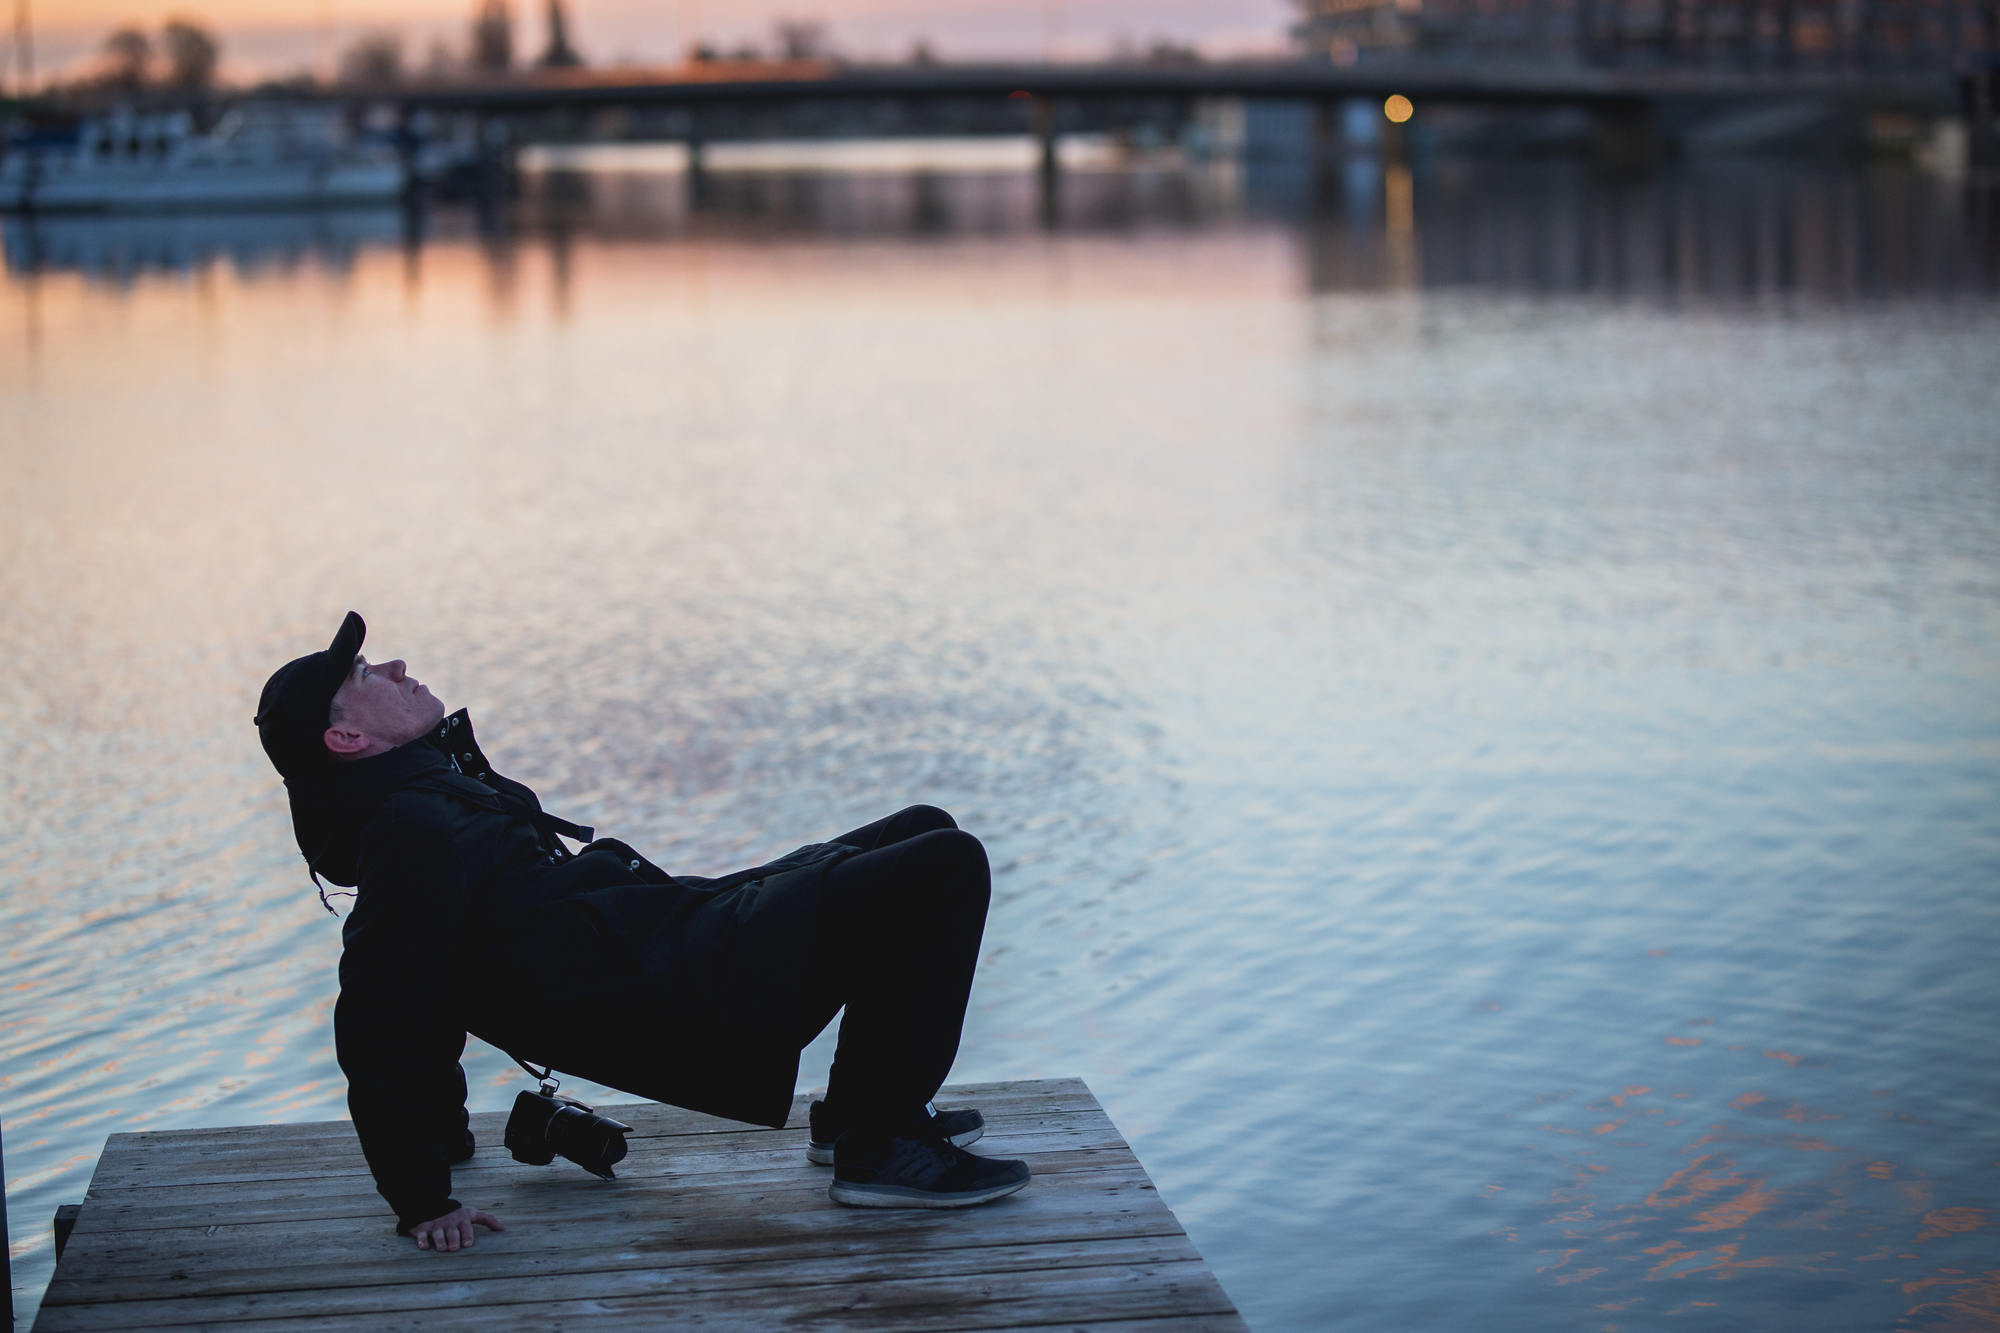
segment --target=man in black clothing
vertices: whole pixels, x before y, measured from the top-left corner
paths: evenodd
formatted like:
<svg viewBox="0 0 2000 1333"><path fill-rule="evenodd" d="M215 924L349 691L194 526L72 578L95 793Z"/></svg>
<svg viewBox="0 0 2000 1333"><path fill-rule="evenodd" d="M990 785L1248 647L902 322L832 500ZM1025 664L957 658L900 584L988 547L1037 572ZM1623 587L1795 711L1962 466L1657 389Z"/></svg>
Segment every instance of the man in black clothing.
<svg viewBox="0 0 2000 1333"><path fill-rule="evenodd" d="M976 1109L937 1110L931 1100L954 1060L991 889L983 847L941 810L921 805L760 866L714 879L666 874L628 846L543 812L534 791L491 770L464 710L451 714L398 660L376 665L360 654L364 623L350 611L329 648L286 663L265 684L256 718L263 746L287 787L296 836L313 878L359 888L344 927L335 1033L355 1128L378 1188L419 1248L459 1249L499 1220L450 1198L450 1166L472 1156L460 1059L468 1032L522 1059L663 1102L777 1128L788 1116L800 1050L845 1006L827 1097L811 1105L809 1159L834 1166L830 1197L853 1206L963 1207L1005 1196L1028 1182L1027 1164L965 1152L984 1127Z"/></svg>

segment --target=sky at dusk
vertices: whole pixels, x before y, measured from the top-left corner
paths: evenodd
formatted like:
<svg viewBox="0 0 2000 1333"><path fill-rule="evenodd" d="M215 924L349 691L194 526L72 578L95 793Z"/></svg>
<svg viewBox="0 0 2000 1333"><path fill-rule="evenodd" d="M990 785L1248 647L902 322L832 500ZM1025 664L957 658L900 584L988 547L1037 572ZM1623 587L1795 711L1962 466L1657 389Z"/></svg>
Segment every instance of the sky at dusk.
<svg viewBox="0 0 2000 1333"><path fill-rule="evenodd" d="M593 63L661 63L676 60L696 35L724 46L767 41L774 21L783 18L819 21L838 53L858 59L901 59L921 37L943 58L1091 58L1163 38L1195 45L1211 56L1275 54L1284 48L1296 0L565 0L574 44ZM6 0L9 18L25 3L33 20L35 66L40 77L79 73L94 61L107 33L131 24L155 33L168 16L184 14L204 22L222 38L225 77L237 79L331 67L339 52L366 33L399 32L409 61L420 65L434 40L461 49L475 0ZM545 0L514 0L517 50L533 55L543 44ZM9 37L5 47L10 74L15 54Z"/></svg>

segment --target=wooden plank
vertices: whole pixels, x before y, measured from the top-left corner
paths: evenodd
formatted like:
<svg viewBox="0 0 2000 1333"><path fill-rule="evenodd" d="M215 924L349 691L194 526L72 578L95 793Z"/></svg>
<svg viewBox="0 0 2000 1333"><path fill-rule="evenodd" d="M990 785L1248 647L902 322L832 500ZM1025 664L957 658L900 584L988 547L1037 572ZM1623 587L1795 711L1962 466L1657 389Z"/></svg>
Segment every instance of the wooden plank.
<svg viewBox="0 0 2000 1333"><path fill-rule="evenodd" d="M344 1122L323 1122L311 1153L300 1151L305 1144L288 1139L275 1143L248 1129L237 1129L224 1138L203 1130L200 1137L180 1134L113 1135L107 1142L92 1183L94 1188L133 1188L157 1184L179 1187L198 1179L230 1181L367 1173L351 1128ZM1020 1110L981 1103L988 1123L988 1137L1090 1127L1116 1134L1102 1110L1094 1105L1055 1110L1045 1106ZM767 1145L776 1142L794 1142L801 1153L808 1137L803 1127L778 1131L718 1120L717 1128L700 1131L703 1142ZM645 1132L648 1118L634 1114L621 1117L642 1131L629 1137L635 1157L647 1146L680 1148L681 1136ZM497 1113L473 1117L473 1130L483 1149L499 1148L505 1117ZM298 1164L286 1169L272 1164L290 1159ZM486 1158L476 1158L463 1169L477 1167ZM241 1171L228 1170L229 1164L241 1164ZM675 1108L643 1108L670 1112Z"/></svg>
<svg viewBox="0 0 2000 1333"><path fill-rule="evenodd" d="M932 1227L955 1214L893 1209L855 1212L827 1199L824 1168L814 1180L802 1164L791 1175L800 1182L777 1189L705 1189L696 1193L613 1194L608 1191L526 1191L496 1202L492 1210L508 1228L493 1239L536 1230L546 1247L603 1245L606 1235L670 1239L750 1233L767 1217L789 1217L797 1229L851 1229L860 1233L891 1231L927 1216ZM222 1253L247 1253L258 1263L278 1263L296 1244L301 1223L309 1218L315 1245L348 1247L381 1241L394 1254L410 1248L410 1241L394 1234L394 1220L375 1199L363 1217L330 1217L306 1204L253 1219L191 1219L183 1226L134 1229L94 1223L71 1234L70 1247L96 1271L121 1271L153 1258L169 1270ZM1012 1217L1039 1217L1045 1213L1083 1213L1107 1228L1163 1208L1141 1168L1129 1158L1068 1177L1045 1176L1030 1182L1007 1211L982 1226L1003 1231Z"/></svg>
<svg viewBox="0 0 2000 1333"><path fill-rule="evenodd" d="M1102 1110L1081 1079L1056 1079L954 1085L939 1095L943 1105L975 1105L990 1121L1017 1113L1098 1112ZM351 1123L345 1120L314 1121L125 1132L111 1135L105 1150L115 1154L122 1146L167 1148L204 1143L230 1144L247 1141L259 1143L352 1139ZM602 1110L636 1126L641 1136L745 1132L745 1124L659 1103L602 1103ZM482 1112L470 1117L476 1134L485 1129L497 1136L507 1112ZM804 1130L810 1094L795 1096L788 1124L792 1129ZM762 1127L747 1127L753 1132L771 1132Z"/></svg>
<svg viewBox="0 0 2000 1333"><path fill-rule="evenodd" d="M243 1146L134 1161L129 1154L109 1156L92 1180L97 1188L140 1188L157 1184L184 1186L212 1169L249 1175L258 1167L271 1179L297 1173L352 1174L366 1172L357 1142L351 1135L327 1145L307 1148ZM803 1153L809 1137L801 1131L740 1129L738 1133L667 1137L629 1137L633 1155L714 1153L749 1148L762 1152L782 1149ZM1102 1113L1071 1112L1060 1116L1002 1119L988 1123L987 1135L996 1139L1089 1131L1116 1139L1116 1129ZM499 1131L478 1138L479 1154L473 1165L507 1160Z"/></svg>
<svg viewBox="0 0 2000 1333"><path fill-rule="evenodd" d="M439 1292L405 1306L372 1310L357 1316L315 1308L276 1312L246 1310L243 1317L219 1322L213 1311L177 1308L173 1302L138 1302L57 1309L45 1332L220 1326L237 1333L308 1328L431 1329L551 1328L585 1320L594 1328L656 1328L689 1323L718 1328L767 1328L781 1324L864 1329L954 1328L959 1329L1228 1313L1233 1307L1199 1259L1149 1264L1114 1264L1013 1274L908 1278L878 1276L870 1281L776 1285L753 1282L724 1286L708 1275L682 1282L667 1274L648 1292L477 1304L466 1284L446 1284Z"/></svg>
<svg viewBox="0 0 2000 1333"><path fill-rule="evenodd" d="M1002 1246L1106 1246L1153 1241L1185 1243L1185 1238L1165 1209L1114 1227L1094 1211L1065 1208L1007 1220L1007 1226L976 1229L934 1225L860 1231L835 1226L801 1227L781 1218L759 1219L763 1225L706 1229L695 1235L606 1245L603 1235L573 1229L576 1241L559 1247L521 1227L483 1237L472 1249L448 1255L418 1253L405 1238L393 1238L374 1250L336 1245L337 1259L299 1253L297 1233L271 1235L263 1247L229 1246L206 1251L198 1242L172 1251L119 1254L116 1272L67 1278L58 1304L140 1299L168 1290L187 1298L310 1289L367 1282L381 1285L435 1281L442 1265L455 1281L523 1274L577 1274L637 1267L662 1269L691 1265L718 1268L856 1259L889 1250L919 1249L928 1254Z"/></svg>
<svg viewBox="0 0 2000 1333"><path fill-rule="evenodd" d="M292 1218L305 1208L322 1217L387 1218L386 1207L366 1174L336 1179L313 1178L193 1184L182 1191L94 1191L86 1195L84 1227L135 1230L264 1217ZM641 1189L682 1196L714 1186L734 1189L815 1187L823 1192L830 1168L808 1166L801 1152L787 1151L759 1158L751 1153L702 1162L681 1171L672 1161L621 1163L616 1182L600 1182L565 1161L535 1168L505 1161L484 1172L454 1170L454 1194L463 1202L499 1211L510 1193L523 1189L578 1197L586 1208L595 1199L620 1200ZM1040 1175L1093 1169L1132 1158L1123 1140L1074 1136L1049 1140L1040 1146L1002 1138L980 1146L989 1156L1020 1156Z"/></svg>
<svg viewBox="0 0 2000 1333"><path fill-rule="evenodd" d="M215 1322L321 1314L334 1319L463 1304L485 1306L635 1298L671 1289L675 1294L730 1293L729 1303L745 1288L813 1287L898 1280L965 1278L1113 1266L1200 1263L1185 1235L1119 1238L1088 1246L1069 1240L1017 1245L967 1246L948 1250L913 1249L822 1255L771 1253L758 1262L711 1266L698 1254L677 1255L678 1262L599 1267L588 1271L516 1273L492 1277L435 1276L458 1266L450 1254L423 1266L433 1275L429 1281L379 1284L345 1281L336 1286L205 1298L191 1296L165 1300L137 1298L82 1307L73 1328L128 1327L134 1323Z"/></svg>
<svg viewBox="0 0 2000 1333"><path fill-rule="evenodd" d="M950 1215L905 1211L853 1213L827 1200L824 1191L775 1195L733 1193L665 1202L651 1215L640 1209L515 1209L507 1230L475 1253L494 1260L531 1243L547 1255L611 1248L655 1252L679 1248L742 1249L762 1242L780 1224L787 1240L800 1242L821 1232L872 1238L950 1230ZM131 1233L108 1228L72 1236L76 1262L59 1271L47 1303L62 1303L70 1274L153 1273L265 1265L278 1272L296 1252L301 1225L309 1225L318 1252L340 1257L354 1276L375 1263L405 1266L415 1249L380 1216L334 1225L307 1214L269 1221ZM1103 1236L1153 1232L1173 1219L1135 1166L1096 1174L1088 1189L1057 1189L1045 1181L1036 1182L971 1232L1001 1241L1054 1219L1088 1219Z"/></svg>
<svg viewBox="0 0 2000 1333"><path fill-rule="evenodd" d="M175 1198L193 1201L203 1196L191 1190L244 1201L310 1191L316 1194L372 1192L372 1180L364 1167L330 1173L265 1165L253 1170L214 1170L190 1163L173 1187ZM764 1166L805 1161L804 1141L771 1147L730 1143L714 1151L673 1150L636 1145L616 1169L619 1180L687 1179L709 1174L731 1172L753 1162ZM1023 1134L989 1133L978 1147L984 1155L1028 1157L1085 1151L1130 1151L1113 1129L1084 1126L1065 1130L1052 1129ZM525 1167L512 1161L498 1145L482 1148L476 1157L451 1169L455 1191L488 1188L525 1172L553 1169L566 1172L577 1169L565 1161L552 1168ZM143 1206L161 1188L149 1179L136 1183L115 1176L92 1185L85 1198L121 1206Z"/></svg>
<svg viewBox="0 0 2000 1333"><path fill-rule="evenodd" d="M458 1196L500 1213L510 1227L455 1255L422 1253L394 1233L345 1122L113 1136L46 1298L38 1329L215 1328L241 1333L262 1329L537 1326L762 1328L778 1323L877 1329L1081 1327L1239 1329L1241 1322L1121 1137L1079 1079L948 1088L941 1102L979 1105L989 1121L982 1152L1027 1157L1037 1176L1025 1191L986 1208L947 1212L841 1209L825 1196L830 1170L804 1162L804 1129L766 1130L649 1104L613 1112L639 1129L618 1182L594 1182L565 1164L543 1169L513 1164L497 1146L504 1115L474 1117L483 1153L455 1170Z"/></svg>
<svg viewBox="0 0 2000 1333"><path fill-rule="evenodd" d="M198 1184L234 1185L270 1181L331 1179L343 1176L367 1179L367 1166L351 1133L346 1138L309 1150L242 1144L229 1148L158 1155L139 1161L130 1151L102 1155L90 1187L93 1192L164 1187L179 1189ZM795 1130L742 1129L734 1133L683 1137L628 1137L628 1164L650 1161L704 1161L711 1155L745 1151L767 1154L783 1148L803 1156L809 1135ZM1078 1111L1056 1116L1006 1118L988 1123L986 1141L1017 1144L1020 1151L1030 1151L1054 1137L1088 1135L1119 1144L1124 1142L1105 1115ZM453 1170L473 1172L511 1163L497 1131L478 1138L479 1153ZM632 1167L621 1163L620 1174Z"/></svg>
<svg viewBox="0 0 2000 1333"><path fill-rule="evenodd" d="M600 1183L563 1159L542 1167L516 1163L497 1152L453 1168L454 1193L501 1191L520 1183L554 1178L599 1192L624 1190L628 1182L695 1187L714 1177L775 1173L784 1177L808 1165L802 1148L765 1152L747 1149L721 1154L684 1155L634 1153L618 1165L616 1182ZM214 1179L203 1173L171 1192L154 1186L91 1188L85 1197L99 1217L175 1216L175 1211L206 1206L243 1207L267 1201L278 1203L305 1198L355 1200L377 1198L372 1179L364 1172L334 1176L289 1175ZM1028 1136L990 1135L977 1146L984 1155L1018 1157L1059 1170L1100 1158L1129 1159L1130 1148L1114 1134L1078 1133Z"/></svg>
<svg viewBox="0 0 2000 1333"><path fill-rule="evenodd" d="M505 1264L504 1255L530 1247L547 1256L607 1250L661 1253L689 1246L727 1253L760 1244L775 1233L792 1244L826 1234L855 1237L860 1244L914 1235L925 1243L951 1244L955 1224L966 1233L1001 1242L1053 1222L1088 1224L1104 1235L1153 1234L1173 1221L1139 1168L1128 1164L1093 1174L1089 1182L1062 1189L1043 1177L971 1227L959 1211L848 1210L829 1201L823 1182L810 1190L767 1193L723 1190L685 1198L639 1201L630 1209L606 1209L600 1202L568 1207L528 1206L501 1215L507 1231L483 1234L472 1252L453 1257L464 1263ZM106 1274L157 1274L247 1266L266 1269L277 1281L298 1248L301 1215L281 1219L132 1232L109 1228L74 1233L70 1243L77 1262L60 1267L44 1303L68 1301L69 1284L104 1280ZM379 1215L333 1224L312 1216L307 1219L318 1251L336 1255L357 1280L371 1264L386 1263L407 1272L407 1257L418 1254L408 1239L394 1235L390 1219Z"/></svg>
<svg viewBox="0 0 2000 1333"><path fill-rule="evenodd" d="M1127 1320L1062 1321L1060 1326L1064 1333L1243 1333L1247 1326L1241 1316L1233 1310L1226 1314L1149 1317ZM1031 1329L1043 1333L1052 1326L1046 1324L1024 1325L993 1326L987 1333L1011 1333Z"/></svg>

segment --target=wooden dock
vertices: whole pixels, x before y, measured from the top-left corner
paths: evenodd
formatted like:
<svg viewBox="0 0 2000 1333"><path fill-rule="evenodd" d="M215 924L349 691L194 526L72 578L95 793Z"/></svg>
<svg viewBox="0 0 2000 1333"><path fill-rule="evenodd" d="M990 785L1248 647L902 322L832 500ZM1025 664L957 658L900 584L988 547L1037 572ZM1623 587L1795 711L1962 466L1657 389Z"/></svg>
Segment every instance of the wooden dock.
<svg viewBox="0 0 2000 1333"><path fill-rule="evenodd" d="M478 1155L454 1171L454 1195L507 1224L460 1253L423 1253L393 1231L346 1121L111 1135L34 1325L43 1332L212 1326L231 1330L528 1328L655 1329L684 1325L733 1328L992 1329L1006 1328L1243 1329L1243 1322L1110 1120L1081 1079L948 1087L939 1103L981 1107L988 1129L976 1152L1028 1159L1036 1178L1019 1194L980 1208L938 1211L846 1209L826 1197L831 1169L806 1163L805 1098L797 1101L787 1130L756 1128L655 1104L620 1106L612 1113L636 1127L616 1182L601 1182L561 1159L546 1168L515 1164L501 1146L503 1112L473 1116Z"/></svg>

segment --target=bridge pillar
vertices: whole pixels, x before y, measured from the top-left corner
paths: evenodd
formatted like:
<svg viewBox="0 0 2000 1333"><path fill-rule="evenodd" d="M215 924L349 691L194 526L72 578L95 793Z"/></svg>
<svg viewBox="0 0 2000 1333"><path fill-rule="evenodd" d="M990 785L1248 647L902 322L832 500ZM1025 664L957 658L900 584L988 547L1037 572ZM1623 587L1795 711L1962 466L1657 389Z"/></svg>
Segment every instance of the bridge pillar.
<svg viewBox="0 0 2000 1333"><path fill-rule="evenodd" d="M688 114L685 142L686 156L686 182L689 208L697 211L709 201L709 181L706 159L705 141L699 112L691 110Z"/></svg>
<svg viewBox="0 0 2000 1333"><path fill-rule="evenodd" d="M404 173L404 200L408 202L417 199L420 190L418 150L423 139L427 138L431 127L429 113L420 109L413 109L406 104L399 104L396 109L395 125L393 139L399 163Z"/></svg>
<svg viewBox="0 0 2000 1333"><path fill-rule="evenodd" d="M1410 157L1408 138L1408 126L1404 123L1389 122L1385 119L1379 131L1378 156L1386 164L1396 164L1406 168Z"/></svg>
<svg viewBox="0 0 2000 1333"><path fill-rule="evenodd" d="M1058 219L1060 169L1056 109L1052 99L1045 95L1036 95L1030 101L1030 127L1039 147L1038 177L1041 218L1044 226L1053 227Z"/></svg>
<svg viewBox="0 0 2000 1333"><path fill-rule="evenodd" d="M1635 172L1647 170L1657 165L1664 155L1664 143L1655 106L1648 100L1597 107L1592 113L1594 157L1600 166L1619 172Z"/></svg>
<svg viewBox="0 0 2000 1333"><path fill-rule="evenodd" d="M481 116L475 121L480 193L508 194L514 190L518 182L518 160L511 126L506 120L495 117Z"/></svg>
<svg viewBox="0 0 2000 1333"><path fill-rule="evenodd" d="M1343 116L1344 102L1322 98L1311 103L1310 152L1317 163L1325 163L1341 154L1345 147Z"/></svg>
<svg viewBox="0 0 2000 1333"><path fill-rule="evenodd" d="M1961 85L1961 99L1967 132L1967 157L1969 165L1977 167L2000 166L2000 69L1987 69L1965 76Z"/></svg>

